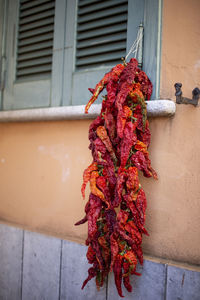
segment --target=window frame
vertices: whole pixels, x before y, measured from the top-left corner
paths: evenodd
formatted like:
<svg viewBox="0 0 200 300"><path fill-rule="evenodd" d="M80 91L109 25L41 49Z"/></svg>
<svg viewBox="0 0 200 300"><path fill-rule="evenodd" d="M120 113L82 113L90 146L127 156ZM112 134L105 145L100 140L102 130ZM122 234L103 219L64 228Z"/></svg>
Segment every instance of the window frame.
<svg viewBox="0 0 200 300"><path fill-rule="evenodd" d="M43 85L43 101L37 102L35 96L29 92L29 98L25 95L20 98L18 94L18 99L8 99L3 102L3 110L7 110L24 109L40 107L54 107L61 106L80 105L86 103L90 95L86 87L93 87L99 79L103 76L105 72L109 71L110 67L102 67L78 71L75 70L76 33L77 9L78 0L73 1L69 0L56 0L55 13L55 24L53 49L52 70L51 79L47 79L36 81L31 81L31 87L29 91L34 91L39 83ZM152 80L154 87L154 92L153 99L159 99L160 69L161 33L162 5L162 0L128 0L128 18L127 41L127 49L129 49L137 35L137 28L142 20L144 20L144 48L143 52L144 66L144 70ZM8 88L13 89L14 85L22 86L21 90L25 89L22 83L16 83L14 79L15 78L16 66L17 34L9 38L12 43L11 52L12 61L8 63L7 58L8 70L6 78L6 84L9 83ZM15 13L15 26L15 34L18 27L16 21L19 9L12 9ZM132 17L134 7L138 7L136 17ZM18 5L19 1L8 0L8 4L14 1ZM8 76L8 73L12 73L14 76ZM153 38L151 34L153 31Z"/></svg>

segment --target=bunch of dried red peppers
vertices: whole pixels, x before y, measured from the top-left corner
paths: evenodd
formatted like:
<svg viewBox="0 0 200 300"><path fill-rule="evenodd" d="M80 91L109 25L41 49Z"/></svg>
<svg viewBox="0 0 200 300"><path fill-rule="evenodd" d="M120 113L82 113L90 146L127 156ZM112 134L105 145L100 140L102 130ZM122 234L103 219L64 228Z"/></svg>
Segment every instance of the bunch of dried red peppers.
<svg viewBox="0 0 200 300"><path fill-rule="evenodd" d="M82 194L84 199L86 185L90 181L90 196L85 208L85 217L75 225L79 225L88 222L88 237L85 244L88 245L87 258L92 267L88 271L88 276L83 284L82 289L92 277L96 277L97 289L102 286L109 272L113 270L118 294L123 297L121 288L122 280L126 289L131 293L132 289L129 278L130 274L141 275L136 270L137 261L143 265L143 254L141 246L143 234L149 235L144 227L145 220L146 200L145 194L139 182L138 171L142 171L144 176L157 178L156 172L152 169L147 148L150 143L150 134L145 101L150 99L152 91L152 85L146 74L138 66L137 59L131 59L129 63L118 64L96 85L95 89L90 89L92 96L85 109L85 113L105 87L108 94L103 98L101 113L91 124L89 130L90 149L93 157L93 162L84 172L83 177Z"/></svg>

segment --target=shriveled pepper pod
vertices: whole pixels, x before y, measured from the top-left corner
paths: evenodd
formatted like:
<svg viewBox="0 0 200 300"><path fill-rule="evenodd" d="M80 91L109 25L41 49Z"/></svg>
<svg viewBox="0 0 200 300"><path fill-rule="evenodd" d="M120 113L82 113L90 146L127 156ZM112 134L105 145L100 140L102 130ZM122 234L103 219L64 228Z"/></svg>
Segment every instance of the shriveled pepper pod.
<svg viewBox="0 0 200 300"><path fill-rule="evenodd" d="M114 272L115 283L119 296L123 298L122 289L122 282L129 293L133 290L130 281L130 275L142 275L136 272L137 263L143 264L142 241L142 234L149 235L145 227L145 213L147 204L145 193L139 181L138 173L142 172L145 177L152 177L157 179L157 174L151 166L148 150L150 142L150 133L145 100L149 100L152 92L152 85L146 74L138 68L138 63L136 59L131 59L129 63L116 65L111 71L107 73L94 89L90 89L92 96L85 108L85 113L105 88L107 93L102 102L101 114L91 124L89 130L90 149L94 160L83 173L83 182L81 190L84 199L86 186L90 181L90 196L85 208L85 217L74 225L78 225L88 222L88 236L86 242L88 246L87 259L92 266L88 271L88 276L82 286L83 289L90 279L95 278L97 289L102 287L109 272Z"/></svg>

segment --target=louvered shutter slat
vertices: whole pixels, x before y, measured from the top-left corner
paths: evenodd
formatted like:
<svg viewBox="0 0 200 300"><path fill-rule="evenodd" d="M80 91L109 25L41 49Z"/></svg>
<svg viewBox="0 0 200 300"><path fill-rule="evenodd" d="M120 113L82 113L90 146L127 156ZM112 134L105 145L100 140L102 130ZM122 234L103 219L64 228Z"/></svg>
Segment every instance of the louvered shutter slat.
<svg viewBox="0 0 200 300"><path fill-rule="evenodd" d="M126 23L124 24L117 24L110 26L104 27L103 25L101 28L93 30L83 32L79 34L78 33L77 39L78 41L88 39L94 37L99 37L101 36L103 40L104 38L107 34L113 34L117 32L124 32L125 37L126 37L126 33L127 27Z"/></svg>
<svg viewBox="0 0 200 300"><path fill-rule="evenodd" d="M21 1L21 11L22 11L29 8L34 7L41 4L49 2L51 0L37 0L33 1L30 1L27 3L22 4L24 3Z"/></svg>
<svg viewBox="0 0 200 300"><path fill-rule="evenodd" d="M86 22L88 22L92 20L100 19L104 18L108 16L112 16L118 14L122 14L127 12L127 5L121 5L123 6L112 7L108 9L105 8L104 10L82 15L79 15L78 20L79 24ZM103 19L102 22L103 24Z"/></svg>
<svg viewBox="0 0 200 300"><path fill-rule="evenodd" d="M122 41L126 41L126 37L124 33L125 32L116 32L118 33L111 34L106 35L104 39L103 40L101 36L99 37L97 37L85 40L81 40L77 42L77 49L87 48L89 46L93 46L106 44L111 42Z"/></svg>
<svg viewBox="0 0 200 300"><path fill-rule="evenodd" d="M20 0L20 4L23 4L28 2L32 2L32 0Z"/></svg>
<svg viewBox="0 0 200 300"><path fill-rule="evenodd" d="M88 55L92 55L104 53L106 53L111 50L110 49L112 46L112 51L114 51L123 50L126 45L126 41L124 42L119 41L116 43L112 43L112 45L111 46L108 42L106 45L97 45L94 47L88 49L84 49L77 51L77 56L78 58L81 57Z"/></svg>
<svg viewBox="0 0 200 300"><path fill-rule="evenodd" d="M31 23L25 24L20 26L19 30L20 34L22 32L28 31L33 29L42 27L43 26L50 25L54 23L54 16L47 18L37 21Z"/></svg>
<svg viewBox="0 0 200 300"><path fill-rule="evenodd" d="M35 51L30 53L20 54L18 56L18 62L25 60L32 59L30 58L43 57L52 55L52 50L50 47L50 49Z"/></svg>
<svg viewBox="0 0 200 300"><path fill-rule="evenodd" d="M81 25L77 27L77 31L80 32L92 29L101 28L102 26L102 21L101 19L97 19L99 20L96 20L82 24ZM127 15L125 14L115 16L111 16L103 19L103 21L104 26L108 26L116 23L123 22L126 24L127 22Z"/></svg>
<svg viewBox="0 0 200 300"><path fill-rule="evenodd" d="M20 76L26 75L29 76L33 74L37 74L41 75L41 73L47 73L51 71L51 66L50 68L49 64L40 66L33 67L32 66L31 71L28 69L24 68L18 71Z"/></svg>
<svg viewBox="0 0 200 300"><path fill-rule="evenodd" d="M36 58L30 60L24 61L19 62L18 65L18 70L29 67L34 66L45 64L47 64L51 63L51 56L48 57Z"/></svg>
<svg viewBox="0 0 200 300"><path fill-rule="evenodd" d="M48 10L52 8L54 8L54 3L50 1L49 3L43 4L41 2L41 5L34 7L33 7L30 9L22 11L20 15L21 18L31 15L38 13L40 13L44 11Z"/></svg>
<svg viewBox="0 0 200 300"><path fill-rule="evenodd" d="M18 53L18 54L27 53L33 53L33 51L36 51L49 48L51 47L52 50L52 41L48 41L46 42L41 43L43 42L41 42L37 44L29 45L24 47L20 47Z"/></svg>
<svg viewBox="0 0 200 300"><path fill-rule="evenodd" d="M79 10L79 15L82 15L88 13L95 12L95 14L98 10L103 9L104 9L104 10L109 8L110 7L116 6L117 4L121 5L124 4L122 3L127 4L127 0L121 0L117 2L115 1L117 0L111 0L113 1L108 1L102 2L102 1L95 3L91 6L87 6L82 8L80 12Z"/></svg>
<svg viewBox="0 0 200 300"><path fill-rule="evenodd" d="M20 21L19 25L26 24L39 20L53 16L54 16L54 9L50 9L52 10L48 10L34 15L30 15L20 20Z"/></svg>
<svg viewBox="0 0 200 300"><path fill-rule="evenodd" d="M19 40L18 44L19 48L24 46L33 44L33 48L35 44L38 43L48 40L52 40L53 38L53 33L51 32L52 33L47 33L43 35L39 35L39 33L37 36L27 39L20 39L20 38L19 36Z"/></svg>
<svg viewBox="0 0 200 300"><path fill-rule="evenodd" d="M106 53L106 56L104 53L99 55L88 56L83 58L80 58L77 64L81 66L84 65L85 67L85 65L89 67L90 64L98 65L102 62L105 62L107 66L110 62L114 61L118 61L119 64L119 59L121 51L119 51L117 52Z"/></svg>
<svg viewBox="0 0 200 300"><path fill-rule="evenodd" d="M20 0L19 26L17 56L16 79L32 79L39 78L42 76L50 76L51 72L52 60L53 38L54 24L55 4L55 0L44 0L40 1L34 0L28 1Z"/></svg>
<svg viewBox="0 0 200 300"><path fill-rule="evenodd" d="M99 2L101 2L101 0L83 0L79 1L79 7L81 7L85 6L89 4L93 4Z"/></svg>
<svg viewBox="0 0 200 300"><path fill-rule="evenodd" d="M54 26L53 24L49 24L48 26L43 26L43 27L31 30L30 30L27 32L21 33L19 36L19 38L20 40L34 36L36 36L46 33L50 32L51 33L53 32Z"/></svg>
<svg viewBox="0 0 200 300"><path fill-rule="evenodd" d="M104 0L95 1L79 0L78 5L77 32L76 61L76 66L77 70L100 66L112 65L120 62L120 58L126 54L127 20L128 0L110 0L102 1Z"/></svg>

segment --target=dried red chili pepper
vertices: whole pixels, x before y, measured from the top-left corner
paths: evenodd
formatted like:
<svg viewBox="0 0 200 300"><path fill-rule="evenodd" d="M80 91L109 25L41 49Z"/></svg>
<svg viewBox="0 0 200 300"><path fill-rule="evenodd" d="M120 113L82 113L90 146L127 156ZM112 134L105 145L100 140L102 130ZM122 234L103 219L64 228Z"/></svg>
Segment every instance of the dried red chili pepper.
<svg viewBox="0 0 200 300"><path fill-rule="evenodd" d="M122 265L123 257L119 254L118 254L115 260L115 262L113 268L114 275L116 287L117 287L118 293L120 297L125 297L122 294L122 290L121 286L122 280Z"/></svg>
<svg viewBox="0 0 200 300"><path fill-rule="evenodd" d="M126 289L131 293L132 289L129 278L131 274L140 275L136 270L137 262L143 265L143 254L141 246L143 234L149 235L145 227L146 197L139 181L138 170L142 171L144 176L157 178L157 174L151 166L148 150L150 142L150 133L145 100L150 98L152 91L152 85L145 73L138 68L138 63L136 59L131 59L129 63L117 65L96 85L95 89L90 89L92 96L85 108L86 114L90 106L97 98L101 91L106 87L107 95L103 98L101 113L91 124L89 130L90 149L93 157L93 163L85 170L83 178L82 193L84 198L86 185L89 180L91 193L85 208L85 217L75 224L78 225L88 221L88 236L85 244L89 246L87 254L88 262L93 265L88 271L88 278L83 282L83 287L91 278L96 277L96 285L98 289L102 286L108 273L113 270L118 294L123 297L121 288L122 280Z"/></svg>
<svg viewBox="0 0 200 300"><path fill-rule="evenodd" d="M129 272L129 270L130 266L128 262L124 261L123 264L124 273L123 276L123 281L124 285L128 292L132 292L132 287L130 283Z"/></svg>
<svg viewBox="0 0 200 300"><path fill-rule="evenodd" d="M114 138L116 133L115 120L113 114L111 112L107 111L104 116L105 120L106 127L109 133L109 135L112 143L114 140Z"/></svg>
<svg viewBox="0 0 200 300"><path fill-rule="evenodd" d="M135 81L140 83L141 85L141 90L144 95L145 99L149 100L151 96L153 88L151 81L149 79L145 73L146 72L144 72L140 70L137 74L135 80Z"/></svg>
<svg viewBox="0 0 200 300"><path fill-rule="evenodd" d="M139 139L147 145L147 149L148 148L150 144L151 136L149 128L149 123L147 119L146 121L146 126L144 131L143 131L138 134Z"/></svg>
<svg viewBox="0 0 200 300"><path fill-rule="evenodd" d="M90 204L90 208L87 214L88 226L88 235L89 239L93 239L97 231L97 221L100 215L100 214L102 207L102 203L101 199L94 195L95 194L90 194L89 199Z"/></svg>
<svg viewBox="0 0 200 300"><path fill-rule="evenodd" d="M103 193L97 188L96 183L97 178L99 177L99 173L97 171L93 171L91 174L90 179L90 189L92 194L98 197L102 200L104 201L105 198Z"/></svg>
<svg viewBox="0 0 200 300"><path fill-rule="evenodd" d="M122 112L123 113L119 114L118 118L119 120L117 125L118 135L120 132L120 137L124 136L123 135L124 129L127 119L131 117L132 113L132 111L128 106L124 105L122 108Z"/></svg>
<svg viewBox="0 0 200 300"><path fill-rule="evenodd" d="M110 72L106 73L102 80L98 83L93 91L93 95L89 101L85 108L85 113L88 113L88 109L89 109L92 103L94 103L98 96L107 84L112 80L117 81L119 76L124 68L124 65L120 64L119 64L115 66ZM91 89L90 90L91 92Z"/></svg>
<svg viewBox="0 0 200 300"><path fill-rule="evenodd" d="M129 262L130 266L134 267L133 268L134 270L134 268L137 264L137 260L133 252L134 251L128 250L130 251L126 251L124 255L124 258Z"/></svg>
<svg viewBox="0 0 200 300"><path fill-rule="evenodd" d="M126 166L127 160L129 156L130 151L132 147L136 142L137 141L137 137L134 131L135 129L135 125L131 122L127 122L124 131L124 135L121 141L121 146L120 144L121 150L121 167L123 168Z"/></svg>
<svg viewBox="0 0 200 300"><path fill-rule="evenodd" d="M108 135L105 127L103 126L99 126L96 131L98 136L102 141L106 147L106 148L110 154L114 162L116 163L116 156L112 146L112 144Z"/></svg>
<svg viewBox="0 0 200 300"><path fill-rule="evenodd" d="M106 267L108 263L110 258L110 248L108 242L105 237L106 236L100 236L98 239L98 241L101 246L103 250L103 257L106 265Z"/></svg>
<svg viewBox="0 0 200 300"><path fill-rule="evenodd" d="M92 264L94 262L96 255L96 254L91 245L89 245L88 250L86 256L87 258L89 263Z"/></svg>
<svg viewBox="0 0 200 300"><path fill-rule="evenodd" d="M116 191L115 198L113 202L113 206L116 207L118 207L121 202L122 197L122 193L126 179L127 175L125 171L125 168L123 171L122 167L119 171L118 169L118 176L116 186Z"/></svg>
<svg viewBox="0 0 200 300"><path fill-rule="evenodd" d="M113 81L109 81L106 87L107 92L106 107L108 108L112 108L113 105L115 101L116 93L118 88L118 84L116 80L111 80Z"/></svg>
<svg viewBox="0 0 200 300"><path fill-rule="evenodd" d="M116 233L113 232L110 236L110 242L111 252L111 256L110 271L112 271L113 267L114 264L119 251L119 247L116 236Z"/></svg>
<svg viewBox="0 0 200 300"><path fill-rule="evenodd" d="M129 167L127 171L128 178L126 182L126 185L128 190L133 190L131 191L136 192L138 191L140 187L138 175L138 171L136 167Z"/></svg>
<svg viewBox="0 0 200 300"><path fill-rule="evenodd" d="M116 222L116 214L115 210L112 209L114 208L110 209L109 209L105 211L105 216L106 222L108 229L109 233L112 234L114 229L114 226Z"/></svg>
<svg viewBox="0 0 200 300"><path fill-rule="evenodd" d="M90 280L94 277L96 276L97 272L93 267L92 267L88 269L88 275L87 279L83 282L82 288L83 290L85 286L88 282Z"/></svg>
<svg viewBox="0 0 200 300"><path fill-rule="evenodd" d="M86 169L85 170L83 174L83 183L81 188L81 192L84 200L85 197L85 189L88 182L90 181L91 175L92 172L98 169L97 164L98 163L94 162Z"/></svg>

